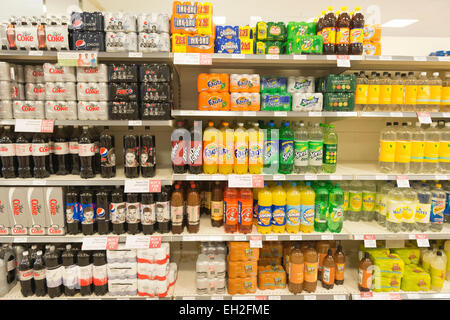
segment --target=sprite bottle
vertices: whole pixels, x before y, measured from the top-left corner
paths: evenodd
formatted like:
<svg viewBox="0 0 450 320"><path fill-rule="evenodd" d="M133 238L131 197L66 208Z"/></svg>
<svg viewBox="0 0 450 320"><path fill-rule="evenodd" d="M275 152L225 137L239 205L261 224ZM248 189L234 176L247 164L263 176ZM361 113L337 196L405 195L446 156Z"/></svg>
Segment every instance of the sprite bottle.
<svg viewBox="0 0 450 320"><path fill-rule="evenodd" d="M263 172L267 174L275 174L278 172L279 162L279 130L275 126L274 122L271 120L265 128L264 133L265 141L264 139L263 158Z"/></svg>
<svg viewBox="0 0 450 320"><path fill-rule="evenodd" d="M334 188L330 191L329 198L328 212L327 221L327 226L328 230L332 232L337 233L341 232L343 226L344 198L344 191L340 188L339 184L335 184Z"/></svg>
<svg viewBox="0 0 450 320"><path fill-rule="evenodd" d="M329 194L328 189L324 186L319 186L315 191L315 197L316 201L315 204L314 227L315 232L325 232L327 228L327 218L328 202Z"/></svg>
<svg viewBox="0 0 450 320"><path fill-rule="evenodd" d="M280 130L279 151L279 173L288 174L292 173L293 169L294 159L294 134L290 126L289 122L283 122Z"/></svg>

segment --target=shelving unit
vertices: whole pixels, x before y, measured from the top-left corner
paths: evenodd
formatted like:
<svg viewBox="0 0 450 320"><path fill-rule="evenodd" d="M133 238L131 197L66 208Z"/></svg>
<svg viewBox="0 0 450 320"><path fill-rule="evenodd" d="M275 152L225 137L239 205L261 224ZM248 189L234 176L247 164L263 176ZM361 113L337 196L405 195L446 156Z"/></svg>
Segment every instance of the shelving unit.
<svg viewBox="0 0 450 320"><path fill-rule="evenodd" d="M171 127L173 123L173 120L54 120L54 125L73 126L77 125L78 126L134 126L138 127L142 126L159 127ZM15 125L17 120L18 119L9 119L5 120L0 120L0 125Z"/></svg>

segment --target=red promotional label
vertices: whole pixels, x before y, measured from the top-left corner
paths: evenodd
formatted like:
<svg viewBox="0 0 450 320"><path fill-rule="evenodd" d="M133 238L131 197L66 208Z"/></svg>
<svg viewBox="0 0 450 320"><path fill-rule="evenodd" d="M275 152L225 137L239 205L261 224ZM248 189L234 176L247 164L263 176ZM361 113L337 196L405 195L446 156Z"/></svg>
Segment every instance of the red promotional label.
<svg viewBox="0 0 450 320"><path fill-rule="evenodd" d="M42 120L41 127L41 132L44 133L53 133L54 127L54 120Z"/></svg>
<svg viewBox="0 0 450 320"><path fill-rule="evenodd" d="M149 180L149 192L152 193L160 193L161 191L161 180Z"/></svg>
<svg viewBox="0 0 450 320"><path fill-rule="evenodd" d="M212 63L212 54L208 53L200 53L199 64L202 65L211 65Z"/></svg>
<svg viewBox="0 0 450 320"><path fill-rule="evenodd" d="M253 188L264 188L264 179L263 175L254 175L253 174L252 179Z"/></svg>
<svg viewBox="0 0 450 320"><path fill-rule="evenodd" d="M118 248L119 238L120 237L108 237L107 240L106 250L116 250Z"/></svg>
<svg viewBox="0 0 450 320"><path fill-rule="evenodd" d="M161 246L161 236L151 236L150 239L150 243L149 248L160 248Z"/></svg>
<svg viewBox="0 0 450 320"><path fill-rule="evenodd" d="M364 240L376 240L376 235L374 234L368 234L364 235Z"/></svg>

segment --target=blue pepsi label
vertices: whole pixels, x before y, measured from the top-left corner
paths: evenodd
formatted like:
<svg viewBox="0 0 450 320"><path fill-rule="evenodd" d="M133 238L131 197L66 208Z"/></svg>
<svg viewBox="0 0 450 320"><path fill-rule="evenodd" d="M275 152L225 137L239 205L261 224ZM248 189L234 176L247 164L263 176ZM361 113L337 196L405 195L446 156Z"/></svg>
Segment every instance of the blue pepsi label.
<svg viewBox="0 0 450 320"><path fill-rule="evenodd" d="M66 222L69 223L73 223L76 221L80 221L79 212L79 204L78 202L76 203L67 203L65 204L66 208Z"/></svg>
<svg viewBox="0 0 450 320"><path fill-rule="evenodd" d="M94 222L95 218L95 211L94 204L90 203L92 204L80 204L80 208L79 215L80 219L79 221L83 224L91 224Z"/></svg>

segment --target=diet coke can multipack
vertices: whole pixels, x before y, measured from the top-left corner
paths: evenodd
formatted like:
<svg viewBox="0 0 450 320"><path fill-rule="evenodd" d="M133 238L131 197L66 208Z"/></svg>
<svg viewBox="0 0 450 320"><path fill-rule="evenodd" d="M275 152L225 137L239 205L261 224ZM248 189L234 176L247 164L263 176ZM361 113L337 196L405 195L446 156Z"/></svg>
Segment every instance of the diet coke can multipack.
<svg viewBox="0 0 450 320"><path fill-rule="evenodd" d="M80 120L108 120L108 114L107 101L109 100L108 91L108 67L104 64L100 64L95 68L78 68L77 79L78 115Z"/></svg>
<svg viewBox="0 0 450 320"><path fill-rule="evenodd" d="M13 118L13 102L20 100L25 100L24 80L24 69L22 65L11 64L6 62L0 62L0 119L9 119Z"/></svg>

